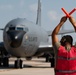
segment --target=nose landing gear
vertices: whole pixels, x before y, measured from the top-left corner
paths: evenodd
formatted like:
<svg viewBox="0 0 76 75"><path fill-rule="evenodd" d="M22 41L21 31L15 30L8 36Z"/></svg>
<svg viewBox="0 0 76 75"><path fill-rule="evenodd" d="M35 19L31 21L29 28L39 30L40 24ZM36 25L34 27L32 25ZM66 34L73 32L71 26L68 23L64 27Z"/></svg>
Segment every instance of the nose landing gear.
<svg viewBox="0 0 76 75"><path fill-rule="evenodd" d="M18 57L16 61L15 59L15 63L14 67L17 68L21 68L22 70L23 66L23 63L22 65L23 61L19 58Z"/></svg>

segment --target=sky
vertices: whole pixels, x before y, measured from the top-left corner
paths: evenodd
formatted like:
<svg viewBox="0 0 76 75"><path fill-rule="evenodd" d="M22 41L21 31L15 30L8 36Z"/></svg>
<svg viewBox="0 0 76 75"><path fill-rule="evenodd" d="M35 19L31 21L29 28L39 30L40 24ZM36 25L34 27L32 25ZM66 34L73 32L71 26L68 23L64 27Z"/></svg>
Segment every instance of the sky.
<svg viewBox="0 0 76 75"><path fill-rule="evenodd" d="M4 28L8 22L12 20L12 19L19 18L26 18L26 19L31 21L35 23L36 23L37 13L38 0L0 0L0 28ZM67 12L69 12L74 8L76 7L76 0L41 0L41 27L45 29L47 31L53 30L57 25L59 22L62 16L64 16L66 15L62 12L61 8L65 8ZM69 29L67 30L72 29L73 29L73 28L70 22L69 21L68 19L64 26L64 29ZM0 31L0 41L4 40L3 39L3 31ZM74 39L74 43L76 40L76 34L74 33L70 35L72 35ZM75 11L72 15L76 20L76 13Z"/></svg>

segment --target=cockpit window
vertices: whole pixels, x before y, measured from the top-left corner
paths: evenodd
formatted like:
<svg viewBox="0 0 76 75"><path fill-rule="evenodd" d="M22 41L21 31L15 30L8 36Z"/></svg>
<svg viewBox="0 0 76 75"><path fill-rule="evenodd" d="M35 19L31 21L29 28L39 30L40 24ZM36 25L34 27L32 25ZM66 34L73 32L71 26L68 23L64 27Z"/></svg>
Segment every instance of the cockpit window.
<svg viewBox="0 0 76 75"><path fill-rule="evenodd" d="M16 30L23 30L23 28L21 27L17 27Z"/></svg>
<svg viewBox="0 0 76 75"><path fill-rule="evenodd" d="M9 27L9 30L15 30L15 27Z"/></svg>
<svg viewBox="0 0 76 75"><path fill-rule="evenodd" d="M7 29L10 30L22 31L28 31L28 28L26 28L23 26L11 26Z"/></svg>
<svg viewBox="0 0 76 75"><path fill-rule="evenodd" d="M9 30L23 30L25 28L19 27L9 27Z"/></svg>

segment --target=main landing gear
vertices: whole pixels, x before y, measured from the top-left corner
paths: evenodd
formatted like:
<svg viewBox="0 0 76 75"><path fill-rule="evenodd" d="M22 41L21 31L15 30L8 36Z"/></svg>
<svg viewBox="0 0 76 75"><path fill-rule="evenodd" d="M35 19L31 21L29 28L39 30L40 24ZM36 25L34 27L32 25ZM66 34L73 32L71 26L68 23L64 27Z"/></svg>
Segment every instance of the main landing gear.
<svg viewBox="0 0 76 75"><path fill-rule="evenodd" d="M15 63L14 67L17 68L21 68L22 70L23 66L23 63L22 65L23 61L19 58L18 57L16 61L15 59Z"/></svg>
<svg viewBox="0 0 76 75"><path fill-rule="evenodd" d="M51 67L54 67L55 62L54 59L55 61L54 57L50 58L46 58L46 62L50 62L51 63Z"/></svg>
<svg viewBox="0 0 76 75"><path fill-rule="evenodd" d="M0 57L0 67L9 67L9 58L7 57Z"/></svg>
<svg viewBox="0 0 76 75"><path fill-rule="evenodd" d="M46 53L46 62L50 62L51 63L51 67L54 67L55 61L54 62L55 59L53 54L50 55L49 53Z"/></svg>
<svg viewBox="0 0 76 75"><path fill-rule="evenodd" d="M51 66L52 67L54 67L55 62L54 59L55 61L54 57L52 58L50 58Z"/></svg>

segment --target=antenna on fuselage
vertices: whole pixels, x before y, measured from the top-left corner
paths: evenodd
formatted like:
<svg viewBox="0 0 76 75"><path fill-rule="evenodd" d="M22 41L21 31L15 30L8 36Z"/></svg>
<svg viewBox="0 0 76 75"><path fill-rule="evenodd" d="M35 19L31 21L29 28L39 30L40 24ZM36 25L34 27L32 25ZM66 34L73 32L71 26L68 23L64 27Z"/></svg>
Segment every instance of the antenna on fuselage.
<svg viewBox="0 0 76 75"><path fill-rule="evenodd" d="M41 4L40 0L38 0L38 5L37 16L36 24L40 26L41 26Z"/></svg>

